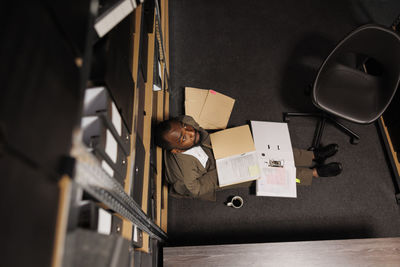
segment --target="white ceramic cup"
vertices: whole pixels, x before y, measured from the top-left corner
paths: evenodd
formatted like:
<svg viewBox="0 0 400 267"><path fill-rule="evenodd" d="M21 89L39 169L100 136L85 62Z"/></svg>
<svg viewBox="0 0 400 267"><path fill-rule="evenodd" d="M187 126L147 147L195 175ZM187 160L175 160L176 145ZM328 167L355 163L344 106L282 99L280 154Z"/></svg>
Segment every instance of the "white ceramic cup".
<svg viewBox="0 0 400 267"><path fill-rule="evenodd" d="M242 198L239 196L236 196L232 197L231 201L226 204L226 205L234 208L238 208L237 209L242 207L244 202Z"/></svg>

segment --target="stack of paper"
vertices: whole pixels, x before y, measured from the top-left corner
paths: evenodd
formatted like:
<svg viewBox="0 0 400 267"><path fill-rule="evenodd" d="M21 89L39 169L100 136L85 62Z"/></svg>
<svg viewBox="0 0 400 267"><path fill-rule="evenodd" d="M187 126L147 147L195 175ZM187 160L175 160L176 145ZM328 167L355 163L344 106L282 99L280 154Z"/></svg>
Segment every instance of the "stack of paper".
<svg viewBox="0 0 400 267"><path fill-rule="evenodd" d="M190 87L185 87L185 114L191 116L202 128L207 129L226 129L233 107L235 100L232 98L212 90L199 89Z"/></svg>

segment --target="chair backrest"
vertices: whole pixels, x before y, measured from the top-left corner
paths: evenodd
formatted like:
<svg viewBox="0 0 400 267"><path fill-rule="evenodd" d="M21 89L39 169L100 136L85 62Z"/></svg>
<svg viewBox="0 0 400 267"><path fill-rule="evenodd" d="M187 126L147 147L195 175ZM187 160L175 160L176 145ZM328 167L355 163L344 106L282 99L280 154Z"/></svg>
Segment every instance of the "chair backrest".
<svg viewBox="0 0 400 267"><path fill-rule="evenodd" d="M400 77L400 36L395 32L390 29L377 25L370 24L359 27L352 32L338 44L326 59L320 68L314 83L313 90L313 103L319 108L333 115L358 123L365 124L373 122L382 115L392 99L399 85Z"/></svg>

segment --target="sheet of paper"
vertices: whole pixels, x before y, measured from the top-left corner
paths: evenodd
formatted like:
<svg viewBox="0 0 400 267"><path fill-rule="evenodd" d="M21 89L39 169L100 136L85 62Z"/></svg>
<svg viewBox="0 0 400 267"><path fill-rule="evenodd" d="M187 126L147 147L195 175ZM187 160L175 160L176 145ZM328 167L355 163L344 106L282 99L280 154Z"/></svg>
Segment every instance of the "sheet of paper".
<svg viewBox="0 0 400 267"><path fill-rule="evenodd" d="M98 226L97 231L102 234L109 235L111 234L112 215L103 209L101 208L99 208L98 213Z"/></svg>
<svg viewBox="0 0 400 267"><path fill-rule="evenodd" d="M208 156L202 148L201 146L196 146L192 148L181 153L184 154L191 155L197 159L199 160L199 161L205 169L209 156L208 158Z"/></svg>
<svg viewBox="0 0 400 267"><path fill-rule="evenodd" d="M119 136L123 135L122 134L122 120L118 110L115 104L112 101L112 111L111 109L112 117L112 123L114 126Z"/></svg>
<svg viewBox="0 0 400 267"><path fill-rule="evenodd" d="M114 137L110 131L108 130L106 131L105 150L106 153L115 164L117 161L117 150L118 146L116 141Z"/></svg>
<svg viewBox="0 0 400 267"><path fill-rule="evenodd" d="M295 198L297 196L296 189L296 184L293 185L293 178L296 174L296 167L287 167L283 168L273 167L274 168L266 167L262 167L261 174L262 172L261 178L257 180L256 185L256 196L283 197Z"/></svg>
<svg viewBox="0 0 400 267"><path fill-rule="evenodd" d="M260 174L258 164L258 160L255 152L249 152L242 154L220 159L216 160L217 169L219 185L221 187L244 182L252 180L258 179Z"/></svg>

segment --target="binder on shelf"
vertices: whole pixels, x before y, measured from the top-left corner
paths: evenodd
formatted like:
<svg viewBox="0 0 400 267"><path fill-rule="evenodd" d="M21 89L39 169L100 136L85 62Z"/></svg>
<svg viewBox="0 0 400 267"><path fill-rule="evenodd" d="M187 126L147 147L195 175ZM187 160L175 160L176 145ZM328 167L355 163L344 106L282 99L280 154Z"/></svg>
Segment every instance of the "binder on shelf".
<svg viewBox="0 0 400 267"><path fill-rule="evenodd" d="M105 172L109 174L109 175L115 179L124 187L125 183L125 177L123 177L118 173L120 172L114 171L114 170L107 162L106 160L102 159L101 158L101 163L100 161L101 166Z"/></svg>
<svg viewBox="0 0 400 267"><path fill-rule="evenodd" d="M97 33L100 38L104 36L134 10L137 6L136 0L111 0L103 1L105 0L101 1L100 0L100 4L98 13L98 17L96 18L94 27Z"/></svg>
<svg viewBox="0 0 400 267"><path fill-rule="evenodd" d="M111 132L114 136L119 145L121 146L127 156L131 155L130 154L130 135L128 130L124 123L120 113L119 112L117 107L113 101L108 93L107 89L104 87L95 87L91 88L87 88L85 91L84 99L83 116L99 116L107 127Z"/></svg>
<svg viewBox="0 0 400 267"><path fill-rule="evenodd" d="M138 247L138 248L143 246L143 233L141 229L140 229L135 225L133 225L132 236L132 244L134 247Z"/></svg>
<svg viewBox="0 0 400 267"><path fill-rule="evenodd" d="M144 108L145 98L145 84L143 76L143 73L139 69L138 76L137 86L139 102L138 105L137 128L137 133L140 138L143 139L144 125L144 118L145 112Z"/></svg>
<svg viewBox="0 0 400 267"><path fill-rule="evenodd" d="M78 223L78 227L87 229L98 232L99 234L111 235L112 214L104 209L99 207L94 201L82 201L79 206Z"/></svg>
<svg viewBox="0 0 400 267"><path fill-rule="evenodd" d="M120 234L122 231L122 219L112 211L104 209L100 207L92 200L82 201L79 206L78 210L78 227L87 229L98 232L98 233L107 235L114 234Z"/></svg>
<svg viewBox="0 0 400 267"><path fill-rule="evenodd" d="M133 175L131 190L131 196L135 201L138 205L142 206L143 186L144 172L145 164L144 166L145 158L145 149L142 141L140 137L138 136L137 135L136 144L136 151L133 170L132 169Z"/></svg>
<svg viewBox="0 0 400 267"><path fill-rule="evenodd" d="M144 9L142 9L141 20L140 40L139 41L139 58L138 65L139 63L139 68L142 72L143 76L145 82L147 82L147 71L148 51L148 33L146 30L146 28L144 16Z"/></svg>
<svg viewBox="0 0 400 267"><path fill-rule="evenodd" d="M132 25L133 14L127 17L120 23L105 37L101 39L94 45L90 77L91 84L94 86L106 86L109 93L116 105L129 132L131 133L132 129L134 92L135 84L133 80L131 66L132 62L133 44L133 34L134 28Z"/></svg>
<svg viewBox="0 0 400 267"><path fill-rule="evenodd" d="M143 5L142 4L143 12L143 17L144 29L146 32L147 33L153 33L154 18L155 8L155 0L150 0L152 1L145 1Z"/></svg>
<svg viewBox="0 0 400 267"><path fill-rule="evenodd" d="M154 140L152 137L151 141L150 150L150 156L149 177L149 189L148 198L149 200L147 213L150 218L154 221L157 219L157 187L157 182L156 184L157 176L157 168L156 170L157 163L156 152L157 148L154 144Z"/></svg>
<svg viewBox="0 0 400 267"><path fill-rule="evenodd" d="M153 68L153 91L158 91L162 90L162 76L161 78L162 72L162 65L160 61L159 48L159 46L157 40L155 40L155 45L154 52L155 52Z"/></svg>
<svg viewBox="0 0 400 267"><path fill-rule="evenodd" d="M114 234L120 234L122 231L123 220L119 217L114 214L113 214L111 222L111 233Z"/></svg>
<svg viewBox="0 0 400 267"><path fill-rule="evenodd" d="M119 177L126 177L126 156L122 148L118 144L110 130L102 123L101 119L97 116L88 116L81 119L81 126L83 134L82 137L83 142L85 143L94 155L98 158L101 163L103 160L113 169L113 171L118 173ZM102 168L107 168L105 164L102 163Z"/></svg>

